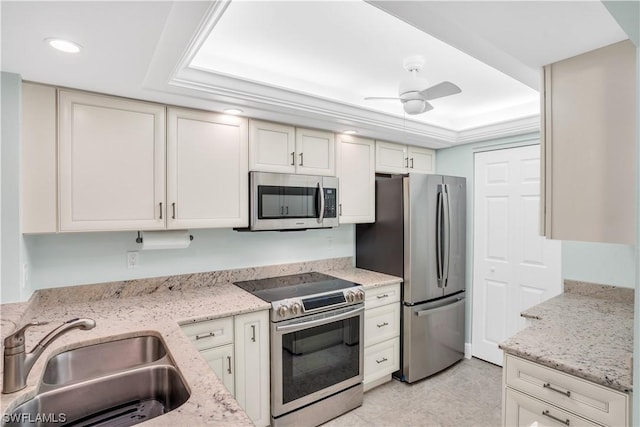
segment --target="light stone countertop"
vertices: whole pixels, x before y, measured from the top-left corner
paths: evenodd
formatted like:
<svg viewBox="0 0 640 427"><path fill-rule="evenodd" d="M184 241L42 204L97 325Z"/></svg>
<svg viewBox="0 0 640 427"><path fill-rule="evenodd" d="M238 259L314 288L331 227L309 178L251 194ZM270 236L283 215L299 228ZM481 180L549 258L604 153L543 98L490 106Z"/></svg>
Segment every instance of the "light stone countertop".
<svg viewBox="0 0 640 427"><path fill-rule="evenodd" d="M634 290L579 282L565 281L565 293L524 311L521 316L531 319L530 325L499 345L506 353L521 357L532 361L623 392L632 392L632 381L631 358L633 351L633 342Z"/></svg>
<svg viewBox="0 0 640 427"><path fill-rule="evenodd" d="M370 289L402 282L402 278L381 273L357 268L347 268L338 270L323 271L325 273L344 280L350 281L362 285L365 289Z"/></svg>
<svg viewBox="0 0 640 427"><path fill-rule="evenodd" d="M400 282L401 278L349 267L350 259L337 259L326 261L312 262L147 279L44 290L36 293L28 303L2 304L2 339L23 324L31 320L49 320L50 324L30 328L26 335L26 347L29 352L41 338L61 322L77 317L87 317L96 320L96 327L90 331L73 330L55 340L38 359L28 377L27 387L20 391L0 397L1 409L3 414L35 395L47 360L58 353L75 348L126 337L149 334L161 336L190 389L191 395L185 404L162 416L146 421L146 425L226 425L231 426L252 425L251 421L222 383L212 372L206 362L180 328L179 323L216 318L269 309L270 304L233 285L233 281L299 273L307 271L318 271L361 284L365 289Z"/></svg>

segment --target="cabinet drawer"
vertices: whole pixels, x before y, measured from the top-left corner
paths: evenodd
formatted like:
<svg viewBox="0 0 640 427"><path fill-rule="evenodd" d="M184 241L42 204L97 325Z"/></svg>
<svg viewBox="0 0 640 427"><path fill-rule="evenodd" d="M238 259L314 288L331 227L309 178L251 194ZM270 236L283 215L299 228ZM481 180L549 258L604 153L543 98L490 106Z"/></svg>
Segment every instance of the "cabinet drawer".
<svg viewBox="0 0 640 427"><path fill-rule="evenodd" d="M364 326L365 332L365 336L364 343L365 347L376 344L394 337L399 336L400 305L398 302L384 306L365 310L365 322Z"/></svg>
<svg viewBox="0 0 640 427"><path fill-rule="evenodd" d="M190 339L198 350L206 349L226 344L233 343L233 317L229 317L183 325L181 327L184 332Z"/></svg>
<svg viewBox="0 0 640 427"><path fill-rule="evenodd" d="M377 307L394 302L400 301L400 283L365 290L365 308L368 309Z"/></svg>
<svg viewBox="0 0 640 427"><path fill-rule="evenodd" d="M364 353L364 385L372 382L391 374L399 369L399 336L390 340L365 348Z"/></svg>
<svg viewBox="0 0 640 427"><path fill-rule="evenodd" d="M505 359L506 367L506 385L527 393L535 397L605 425L625 425L628 419L629 409L629 402L628 395L570 375L507 354Z"/></svg>
<svg viewBox="0 0 640 427"><path fill-rule="evenodd" d="M511 389L506 388L505 408L503 424L507 426L527 427L532 426L556 426L560 425L575 426L598 426L598 425L554 406Z"/></svg>

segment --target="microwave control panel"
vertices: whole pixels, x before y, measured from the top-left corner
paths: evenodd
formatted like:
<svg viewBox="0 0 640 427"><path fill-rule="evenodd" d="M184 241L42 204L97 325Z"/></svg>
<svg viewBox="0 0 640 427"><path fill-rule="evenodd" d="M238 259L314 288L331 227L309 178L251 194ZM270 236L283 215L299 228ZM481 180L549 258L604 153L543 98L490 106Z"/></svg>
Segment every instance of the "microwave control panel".
<svg viewBox="0 0 640 427"><path fill-rule="evenodd" d="M325 200L324 213L324 218L336 218L337 214L337 190L334 188L324 188L324 196Z"/></svg>

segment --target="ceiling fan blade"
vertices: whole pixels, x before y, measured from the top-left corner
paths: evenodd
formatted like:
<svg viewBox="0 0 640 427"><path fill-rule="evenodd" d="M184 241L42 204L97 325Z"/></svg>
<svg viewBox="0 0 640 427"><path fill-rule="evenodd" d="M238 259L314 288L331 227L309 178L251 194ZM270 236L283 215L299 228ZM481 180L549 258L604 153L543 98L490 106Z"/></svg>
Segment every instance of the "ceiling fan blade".
<svg viewBox="0 0 640 427"><path fill-rule="evenodd" d="M431 100L455 94L460 93L461 89L456 85L447 81L445 81L440 83L421 91L420 94L427 100Z"/></svg>
<svg viewBox="0 0 640 427"><path fill-rule="evenodd" d="M401 98L395 97L365 97L364 99L365 101L372 100L398 100Z"/></svg>
<svg viewBox="0 0 640 427"><path fill-rule="evenodd" d="M423 113L432 110L434 108L429 102L425 101L424 102L424 106Z"/></svg>

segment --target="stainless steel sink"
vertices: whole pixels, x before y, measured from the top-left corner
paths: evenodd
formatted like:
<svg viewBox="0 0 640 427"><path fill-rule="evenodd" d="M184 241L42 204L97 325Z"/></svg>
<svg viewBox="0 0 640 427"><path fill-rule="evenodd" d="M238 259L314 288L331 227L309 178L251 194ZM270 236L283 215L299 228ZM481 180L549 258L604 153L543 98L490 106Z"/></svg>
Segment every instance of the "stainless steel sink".
<svg viewBox="0 0 640 427"><path fill-rule="evenodd" d="M46 365L42 381L45 385L60 385L84 380L155 362L165 357L167 353L166 348L161 339L155 336L148 335L129 338L82 347L61 353L50 359Z"/></svg>
<svg viewBox="0 0 640 427"><path fill-rule="evenodd" d="M190 396L190 392L161 338L149 335L116 340L78 348L58 354L49 360L36 395L9 412L3 419L3 426L61 426L65 425L84 426L130 426L164 414L185 403Z"/></svg>
<svg viewBox="0 0 640 427"><path fill-rule="evenodd" d="M59 426L69 424L76 426L130 426L164 414L182 405L190 397L190 392L175 367L167 365L155 365L130 370L85 381L38 394L33 398L20 405L5 417L8 426L36 425L43 426ZM34 419L42 421L34 423Z"/></svg>

